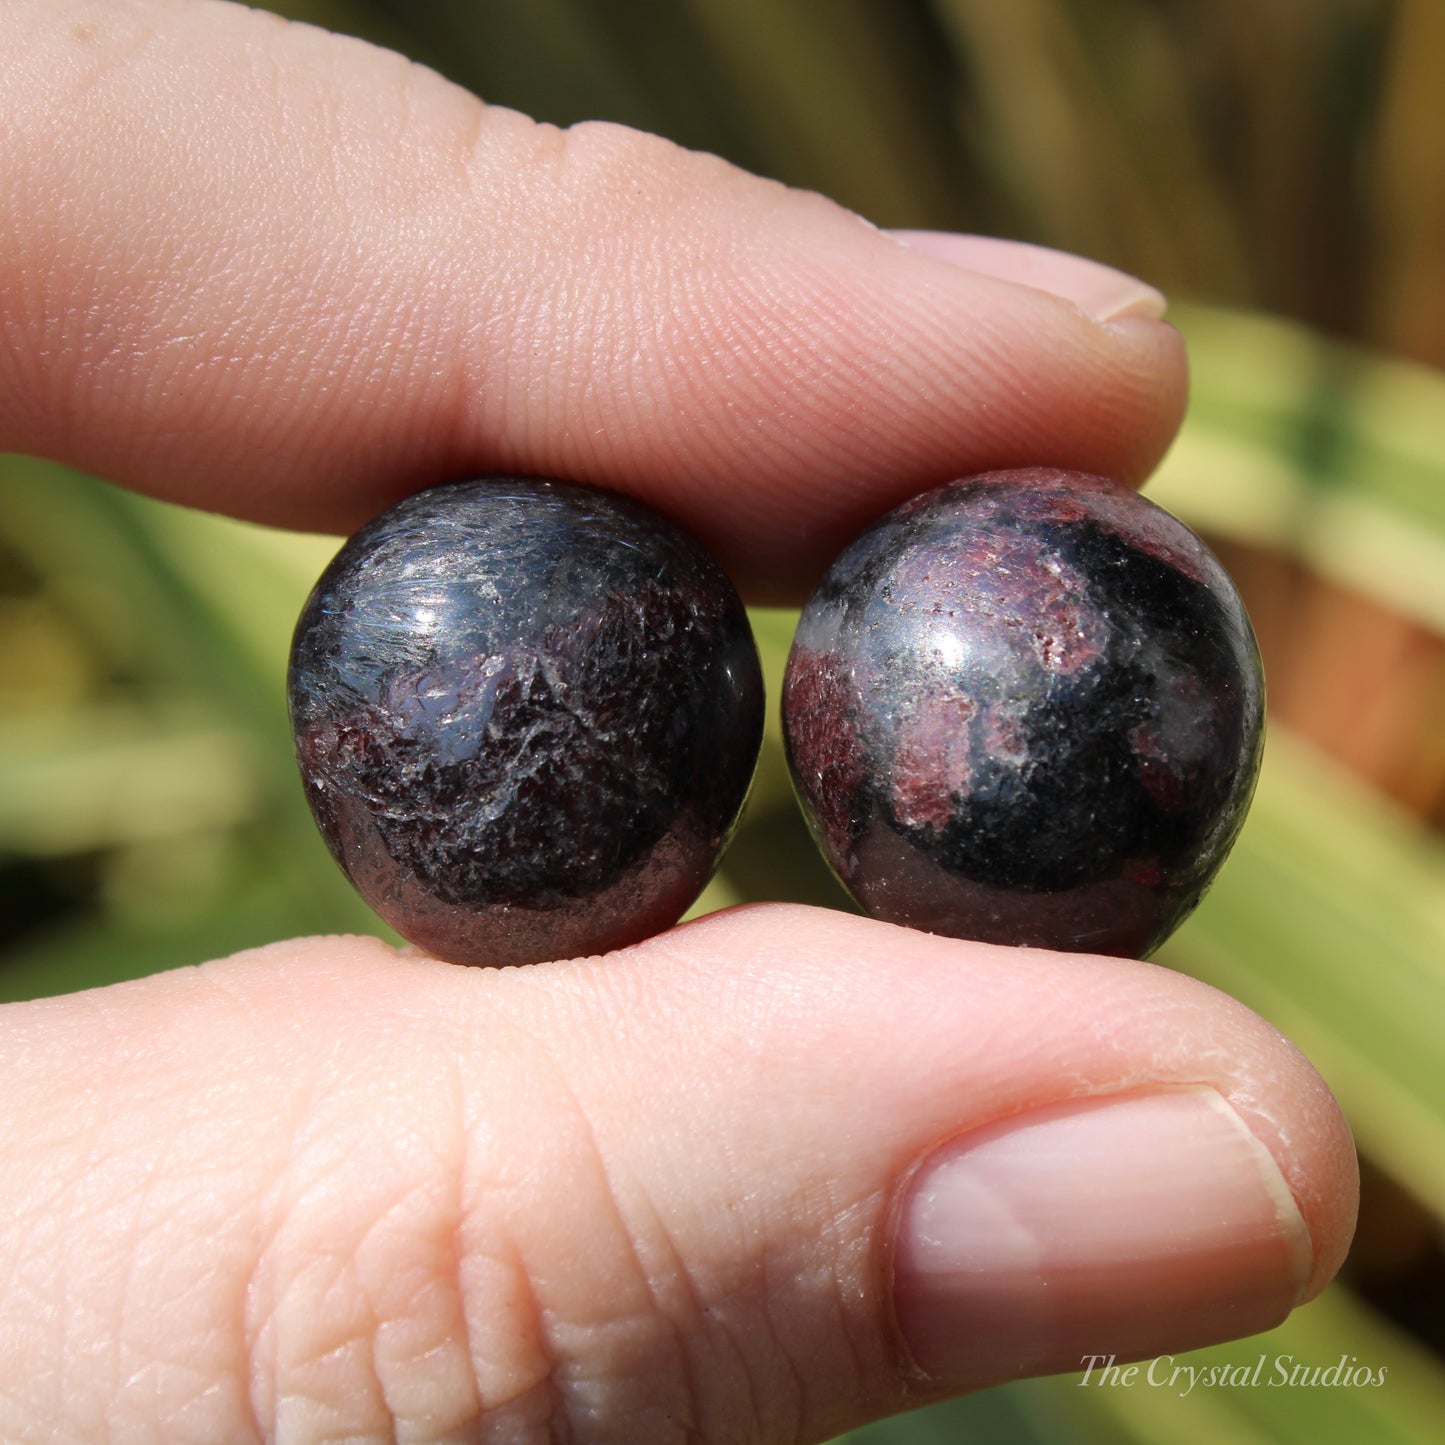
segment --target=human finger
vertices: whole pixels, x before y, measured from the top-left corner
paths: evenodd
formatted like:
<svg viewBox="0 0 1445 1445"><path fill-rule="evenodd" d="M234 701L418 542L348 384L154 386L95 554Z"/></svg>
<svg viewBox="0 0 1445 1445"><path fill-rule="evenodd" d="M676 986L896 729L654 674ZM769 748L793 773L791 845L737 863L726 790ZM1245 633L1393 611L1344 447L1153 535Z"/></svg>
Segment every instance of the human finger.
<svg viewBox="0 0 1445 1445"><path fill-rule="evenodd" d="M1270 1327L1331 1278L1349 1241L1357 1180L1348 1134L1326 1089L1295 1049L1244 1007L1181 975L1134 961L1007 950L931 937L835 913L777 905L718 914L608 957L526 969L475 971L397 955L370 939L303 939L195 970L0 1011L0 1433L6 1440L345 1440L816 1441L889 1412L1012 1378L1188 1348Z"/></svg>
<svg viewBox="0 0 1445 1445"><path fill-rule="evenodd" d="M1157 319L1158 295L1124 277L1100 291L1098 267L1056 256L1019 285L999 247L961 264L878 231L835 205L619 126L593 123L562 131L477 99L397 55L215 0L10 0L0 41L0 214L0 446L52 457L163 497L280 525L345 532L410 490L463 473L554 474L633 492L695 530L758 601L797 594L851 535L887 507L933 484L983 468L1047 463L1142 480L1170 442L1184 406L1184 365L1178 335Z"/></svg>

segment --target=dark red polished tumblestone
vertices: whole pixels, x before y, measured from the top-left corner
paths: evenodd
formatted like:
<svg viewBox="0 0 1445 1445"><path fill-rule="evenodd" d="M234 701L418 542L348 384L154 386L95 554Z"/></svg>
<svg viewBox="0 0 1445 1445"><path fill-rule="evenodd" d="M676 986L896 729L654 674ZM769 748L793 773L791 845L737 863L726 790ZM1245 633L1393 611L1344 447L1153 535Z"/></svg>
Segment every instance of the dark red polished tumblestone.
<svg viewBox="0 0 1445 1445"><path fill-rule="evenodd" d="M674 923L702 890L730 837L755 768L763 726L763 682L746 614L732 584L698 543L652 509L620 496L564 482L489 477L435 487L404 500L355 534L322 576L299 618L291 656L289 695L298 762L313 815L334 856L368 903L401 934L442 958L461 963L512 964L604 951L646 938Z"/></svg>
<svg viewBox="0 0 1445 1445"><path fill-rule="evenodd" d="M1181 522L1124 486L1102 478L1046 468L988 474L943 486L897 508L841 554L803 612L786 675L783 704L788 761L814 835L845 887L875 917L934 932L988 941L1143 957L1154 950L1197 904L1236 838L1255 785L1263 739L1263 681L1254 635L1236 590L1214 557Z"/></svg>

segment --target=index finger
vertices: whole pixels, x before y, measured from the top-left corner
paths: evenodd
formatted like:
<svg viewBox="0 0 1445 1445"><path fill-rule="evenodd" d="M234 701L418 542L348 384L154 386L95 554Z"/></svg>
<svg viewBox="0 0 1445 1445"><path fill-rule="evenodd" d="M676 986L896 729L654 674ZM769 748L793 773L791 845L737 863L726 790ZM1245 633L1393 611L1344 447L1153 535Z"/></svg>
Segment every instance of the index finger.
<svg viewBox="0 0 1445 1445"><path fill-rule="evenodd" d="M592 124L562 132L490 106L392 53L213 0L178 5L157 0L16 0L0 43L0 122L7 136L0 173L0 447L49 456L169 499L288 527L345 532L407 492L448 477L497 471L558 475L626 490L662 508L699 535L758 601L796 595L865 522L906 496L954 476L995 466L1051 463L1141 480L1173 437L1185 394L1182 349L1148 289L1069 258L986 247L956 252L886 236L834 205L617 126Z"/></svg>

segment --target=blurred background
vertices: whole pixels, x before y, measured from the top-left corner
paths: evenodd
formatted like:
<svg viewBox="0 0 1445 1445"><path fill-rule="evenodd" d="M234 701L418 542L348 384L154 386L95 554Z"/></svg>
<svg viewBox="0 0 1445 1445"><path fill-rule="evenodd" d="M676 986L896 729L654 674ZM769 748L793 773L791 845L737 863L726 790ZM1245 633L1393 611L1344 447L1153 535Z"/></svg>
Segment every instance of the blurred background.
<svg viewBox="0 0 1445 1445"><path fill-rule="evenodd" d="M1379 1387L1080 1388L1077 1377L1024 1383L856 1433L858 1445L952 1442L1423 1441L1445 1436L1445 428L1445 5L1437 0L562 0L317 0L268 8L400 48L488 98L560 124L597 117L630 123L836 198L884 225L972 229L1060 246L1125 268L1168 290L1195 364L1191 418L1149 492L1206 535L1240 583L1260 634L1272 695L1266 772L1245 834L1207 902L1161 957L1254 1006L1308 1053L1341 1099L1361 1146L1365 1189L1359 1237L1343 1281L1270 1335L1200 1353L1194 1361L1387 1368ZM284 535L150 503L31 459L0 457L0 999L65 992L307 931L385 931L351 893L315 835L294 776L282 692L290 626L335 540ZM754 798L737 843L698 909L767 896L848 906L812 853L788 789L774 719ZM774 698L793 619L762 611L756 621Z"/></svg>

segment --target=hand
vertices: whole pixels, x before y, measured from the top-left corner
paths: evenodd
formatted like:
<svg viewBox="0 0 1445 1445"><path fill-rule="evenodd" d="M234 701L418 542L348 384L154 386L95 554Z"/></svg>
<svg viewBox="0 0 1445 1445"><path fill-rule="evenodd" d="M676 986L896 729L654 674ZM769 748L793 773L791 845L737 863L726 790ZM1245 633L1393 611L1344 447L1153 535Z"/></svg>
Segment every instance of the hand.
<svg viewBox="0 0 1445 1445"><path fill-rule="evenodd" d="M6 1440L815 1441L881 1414L1101 1353L1146 1357L1268 1327L1329 1281L1349 1241L1357 1180L1348 1133L1319 1077L1273 1029L1218 992L1149 964L986 948L811 909L769 905L719 914L611 956L508 971L457 969L354 938L304 939L130 985L0 1010L0 1436ZM45 454L172 499L284 525L344 531L407 490L454 474L508 469L588 480L643 495L702 536L757 600L797 597L841 544L886 506L947 477L993 466L1050 462L1143 479L1173 435L1183 407L1183 356L1148 287L1071 257L958 237L887 237L830 205L610 125L558 132L478 101L392 55L209 0L8 0L0 43L0 447Z"/></svg>

